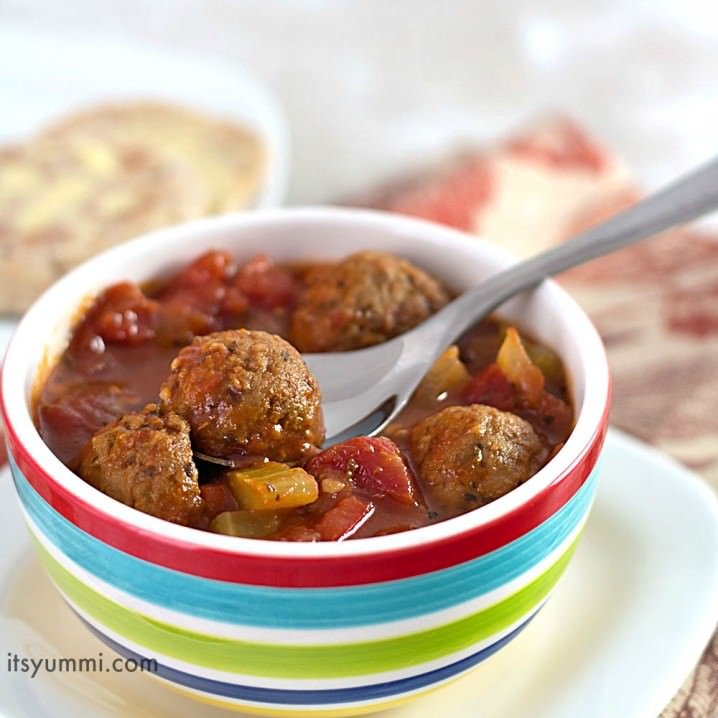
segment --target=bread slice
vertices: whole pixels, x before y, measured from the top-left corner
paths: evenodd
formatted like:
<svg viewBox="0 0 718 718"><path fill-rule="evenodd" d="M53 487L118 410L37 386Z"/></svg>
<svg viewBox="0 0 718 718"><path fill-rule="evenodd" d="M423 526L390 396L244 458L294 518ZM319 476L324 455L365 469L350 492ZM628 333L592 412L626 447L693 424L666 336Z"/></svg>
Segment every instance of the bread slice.
<svg viewBox="0 0 718 718"><path fill-rule="evenodd" d="M200 178L209 196L208 213L218 213L247 208L256 197L265 169L264 145L256 135L243 127L183 108L152 101L138 102L99 106L73 115L47 130L47 135L58 138L76 135L88 135L112 143L129 143L152 149L164 155L171 161L186 163Z"/></svg>
<svg viewBox="0 0 718 718"><path fill-rule="evenodd" d="M201 216L246 208L254 201L264 174L264 148L259 138L246 129L184 108L151 101L97 106L65 118L25 144L0 148L0 313L21 313L42 291L66 271L93 254L146 231Z"/></svg>
<svg viewBox="0 0 718 718"><path fill-rule="evenodd" d="M185 166L142 146L116 143L110 144L84 135L69 138L42 138L24 145L0 149L0 313L20 313L49 285L68 270L89 256L143 232L201 215L206 211L209 198L202 181Z"/></svg>

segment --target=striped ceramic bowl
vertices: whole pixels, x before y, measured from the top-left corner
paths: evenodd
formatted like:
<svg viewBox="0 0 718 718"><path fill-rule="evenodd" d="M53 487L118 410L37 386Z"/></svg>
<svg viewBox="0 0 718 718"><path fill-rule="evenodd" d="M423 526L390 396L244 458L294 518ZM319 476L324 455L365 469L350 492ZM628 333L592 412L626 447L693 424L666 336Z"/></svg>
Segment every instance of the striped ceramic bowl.
<svg viewBox="0 0 718 718"><path fill-rule="evenodd" d="M170 524L120 504L92 488L64 467L44 445L33 424L30 398L47 362L62 349L82 300L118 279L144 280L172 270L209 248L229 248L241 260L260 250L279 260L337 258L362 248L381 248L406 256L458 288L467 287L511 261L485 244L436 225L379 213L333 209L294 209L221 217L156 232L94 258L54 285L24 317L9 348L2 377L2 401L12 472L23 512L39 556L62 596L84 625L123 656L157 660L157 677L201 700L268 715L351 715L395 705L447 682L492 655L521 631L547 600L575 550L596 486L596 465L606 426L610 386L601 340L585 315L562 290L550 283L507 304L501 313L561 353L568 370L578 418L574 432L555 458L528 482L488 506L439 524L399 534L342 543L292 544L225 537Z"/></svg>

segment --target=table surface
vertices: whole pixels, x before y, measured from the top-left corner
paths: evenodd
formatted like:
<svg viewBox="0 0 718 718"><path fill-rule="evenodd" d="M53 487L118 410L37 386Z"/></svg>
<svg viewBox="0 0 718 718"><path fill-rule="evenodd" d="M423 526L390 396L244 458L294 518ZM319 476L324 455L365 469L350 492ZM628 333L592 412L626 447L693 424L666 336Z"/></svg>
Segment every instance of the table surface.
<svg viewBox="0 0 718 718"><path fill-rule="evenodd" d="M341 4L322 0L215 0L210 7L202 0L89 2L53 3L48 0L6 0L0 8L0 21L127 36L154 44L218 55L228 61L247 65L275 89L288 112L293 142L289 203L318 203L360 193L386 177L447 154L452 148L485 142L544 110L559 108L578 118L629 164L641 187L649 188L705 158L713 144L718 105L706 88L713 86L718 64L718 25L709 21L712 3L696 0L629 4L615 0L581 4L560 0L548 9L530 0L495 0L482 3L480 14L470 0L456 0L447 13L445 4L424 0L349 0ZM587 309L605 337L615 379L613 423L650 441L692 466L718 489L718 414L707 407L718 385L718 244L694 235L668 237L566 277L565 284ZM699 667L664 714L664 718L708 718L718 709L718 642L712 641Z"/></svg>

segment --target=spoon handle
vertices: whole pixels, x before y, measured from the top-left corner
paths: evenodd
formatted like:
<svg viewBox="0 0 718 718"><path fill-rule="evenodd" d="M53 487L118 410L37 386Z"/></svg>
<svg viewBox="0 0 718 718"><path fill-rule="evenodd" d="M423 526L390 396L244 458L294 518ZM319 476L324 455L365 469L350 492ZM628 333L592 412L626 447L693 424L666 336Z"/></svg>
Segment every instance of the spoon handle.
<svg viewBox="0 0 718 718"><path fill-rule="evenodd" d="M712 160L660 191L568 241L517 264L487 279L474 289L464 294L453 304L457 305L451 332L459 333L473 322L478 302L485 306L485 311L490 311L518 292L533 287L546 278L703 215L718 208L718 158Z"/></svg>

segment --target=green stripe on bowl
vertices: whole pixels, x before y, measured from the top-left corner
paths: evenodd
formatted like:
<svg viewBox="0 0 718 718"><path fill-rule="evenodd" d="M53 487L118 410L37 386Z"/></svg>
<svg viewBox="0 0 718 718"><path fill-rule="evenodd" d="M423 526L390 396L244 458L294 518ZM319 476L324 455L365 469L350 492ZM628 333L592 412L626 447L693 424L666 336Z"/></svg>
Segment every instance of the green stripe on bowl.
<svg viewBox="0 0 718 718"><path fill-rule="evenodd" d="M542 601L555 585L575 550L578 536L556 562L541 575L509 597L474 614L428 630L376 641L336 644L297 645L267 644L228 639L196 632L155 620L130 610L92 590L71 574L35 540L35 544L43 563L57 585L75 605L98 624L142 647L148 656L167 656L195 666L226 672L286 679L317 679L346 677L386 672L428 662L463 650L511 627ZM324 636L331 642L332 632L317 632L318 641Z"/></svg>

